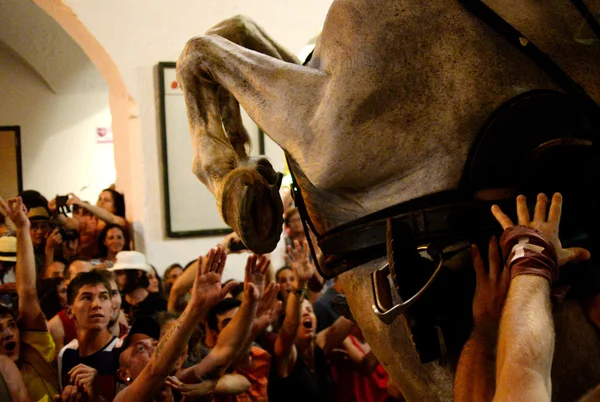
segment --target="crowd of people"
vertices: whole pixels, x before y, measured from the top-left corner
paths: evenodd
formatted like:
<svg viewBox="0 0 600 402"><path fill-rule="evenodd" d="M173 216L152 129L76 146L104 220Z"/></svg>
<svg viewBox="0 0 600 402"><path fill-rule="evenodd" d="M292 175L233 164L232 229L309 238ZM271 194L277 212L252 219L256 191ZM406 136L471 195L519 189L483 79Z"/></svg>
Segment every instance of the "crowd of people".
<svg viewBox="0 0 600 402"><path fill-rule="evenodd" d="M357 325L336 310L336 299L345 292L340 280L325 281L316 271L298 212L291 202L285 204L283 241L286 264L275 271L269 256L248 256L243 283L223 278L228 254L245 249L234 233L225 237L221 243L187 265L171 264L161 275L131 243L122 194L106 188L93 206L74 195L48 201L40 194L31 190L7 201L0 199L0 401L206 401L401 401L403 397L369 347ZM559 274L559 267L570 261L590 259L589 251L578 248L563 249L558 237L562 198L556 193L547 212L549 200L540 193L532 219L523 196L517 198L518 226L495 205L491 211L505 231L500 239L490 239L487 265L475 245L471 251L477 279L473 308L473 331L461 354L456 374L455 395L456 401L527 400L551 400L550 372L554 345L550 291Z"/></svg>
<svg viewBox="0 0 600 402"><path fill-rule="evenodd" d="M334 307L334 296L344 293L341 281L323 279L315 269L297 209L287 201L282 239L283 256L248 256L243 283L223 277L227 256L245 249L234 232L205 254L184 266L176 263L164 268L162 276L132 244L123 195L109 187L101 193L95 206L72 194L49 201L37 191L25 191L18 197L0 201L0 335L0 401L177 401L181 400L252 401L390 401L404 399L370 349L356 323L340 315ZM285 260L276 269L271 261Z"/></svg>

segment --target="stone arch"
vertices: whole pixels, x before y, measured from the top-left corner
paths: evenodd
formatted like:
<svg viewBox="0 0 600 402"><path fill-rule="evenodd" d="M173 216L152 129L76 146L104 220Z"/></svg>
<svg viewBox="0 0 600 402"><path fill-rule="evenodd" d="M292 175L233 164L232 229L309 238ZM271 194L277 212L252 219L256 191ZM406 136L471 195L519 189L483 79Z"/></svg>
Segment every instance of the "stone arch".
<svg viewBox="0 0 600 402"><path fill-rule="evenodd" d="M112 117L113 142L115 158L115 165L117 177L117 187L127 195L132 195L132 182L130 160L130 138L132 134L141 132L137 112L137 104L130 95L121 74L113 60L98 41L77 17L70 7L61 0L33 0L33 2L43 10L61 26L81 48L98 70L106 82L109 92L109 106ZM132 196L127 196L126 200L129 219L131 219L132 209Z"/></svg>

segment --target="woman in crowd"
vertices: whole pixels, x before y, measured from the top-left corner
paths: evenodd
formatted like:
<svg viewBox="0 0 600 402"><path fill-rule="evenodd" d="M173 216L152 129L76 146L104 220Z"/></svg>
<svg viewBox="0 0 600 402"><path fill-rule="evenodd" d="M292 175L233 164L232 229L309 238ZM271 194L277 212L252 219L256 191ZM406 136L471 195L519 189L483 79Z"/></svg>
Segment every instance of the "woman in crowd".
<svg viewBox="0 0 600 402"><path fill-rule="evenodd" d="M305 234L304 229L300 215L299 210L295 207L291 207L285 212L284 217L284 226L285 232L287 236L286 241L286 245L292 245L295 240L302 242L305 238Z"/></svg>
<svg viewBox="0 0 600 402"><path fill-rule="evenodd" d="M280 289L279 291L278 298L285 304L287 298L292 290L292 287L295 279L293 271L291 267L286 265L278 269L275 275L276 283L280 285Z"/></svg>
<svg viewBox="0 0 600 402"><path fill-rule="evenodd" d="M104 267L109 268L113 266L116 261L116 257L118 253L124 250L129 250L129 243L127 233L122 227L116 224L108 224L103 228L98 237L98 256Z"/></svg>
<svg viewBox="0 0 600 402"><path fill-rule="evenodd" d="M154 293L160 295L164 294L163 293L162 288L162 283L161 279L153 265L150 265L151 270L150 271L147 275L148 280L150 285L146 288L150 293Z"/></svg>
<svg viewBox="0 0 600 402"><path fill-rule="evenodd" d="M142 253L135 251L122 251L117 256L117 260L114 266L108 270L115 272L117 276L121 293L124 295L121 307L125 313L131 320L134 316L143 315L151 316L156 313L167 310L167 302L161 295L148 292L147 288L149 284L147 276L151 269Z"/></svg>
<svg viewBox="0 0 600 402"><path fill-rule="evenodd" d="M105 188L100 194L95 206L83 201L73 193L69 194L70 198L67 202L67 206L72 206L77 205L78 207L86 210L93 214L98 220L98 228L101 229L104 225L112 223L123 227L127 227L127 222L125 219L125 204L123 194L122 194L111 188Z"/></svg>
<svg viewBox="0 0 600 402"><path fill-rule="evenodd" d="M67 228L78 230L80 234L80 256L90 259L98 257L98 251L97 238L104 227L109 224L115 224L127 230L128 224L125 218L125 204L123 195L112 188L107 188L102 191L95 206L83 201L73 193L71 193L66 205L77 209L77 214L83 216L91 214L94 219L79 219L75 215L71 218L61 214L56 215L61 224ZM56 198L48 203L48 207L53 214L56 214L57 210ZM95 223L95 228L88 229L89 223ZM85 233L85 237L81 235Z"/></svg>
<svg viewBox="0 0 600 402"><path fill-rule="evenodd" d="M167 267L163 276L164 286L163 284L164 298L168 299L173 285L177 279L184 271L182 266L178 263L174 263Z"/></svg>
<svg viewBox="0 0 600 402"><path fill-rule="evenodd" d="M299 242L295 240L294 247L288 246L288 254L286 258L294 273L294 283L287 299L285 319L275 342L273 366L275 375L270 384L269 398L273 400L299 401L331 401L333 392L332 383L326 356L335 348L339 347L356 324L342 317L337 320L332 326L316 334L317 321L310 302L307 298L308 294L307 285L315 270L314 264L310 261L308 243L304 241L302 247Z"/></svg>

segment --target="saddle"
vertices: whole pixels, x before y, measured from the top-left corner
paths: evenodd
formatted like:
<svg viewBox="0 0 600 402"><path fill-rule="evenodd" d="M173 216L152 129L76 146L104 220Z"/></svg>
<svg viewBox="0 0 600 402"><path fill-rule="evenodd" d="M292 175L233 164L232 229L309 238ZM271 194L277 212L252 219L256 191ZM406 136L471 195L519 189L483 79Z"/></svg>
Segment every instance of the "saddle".
<svg viewBox="0 0 600 402"><path fill-rule="evenodd" d="M532 201L538 192L552 193L558 191L564 194L567 205L561 221L561 239L565 247L576 245L587 248L595 255L594 244L598 244L598 219L596 190L592 184L599 180L600 107L547 56L523 35L479 0L459 0L464 7L485 22L544 69L565 91L533 90L508 100L489 117L476 137L464 167L460 188L401 203L345 224L319 235L309 219L303 199L292 173L294 200L300 212L308 239L312 230L325 257L320 267L312 245L313 258L321 274L329 278L375 259L387 256L388 263L372 275L375 314L387 325L403 313L409 325L416 350L424 363L450 355L458 355L469 335L472 318L471 309L475 285L474 270L451 269L445 262L478 243L484 254L491 234L499 235L501 229L490 212L491 204L497 204L510 215L515 215L514 199L517 194L525 194ZM600 270L592 268L597 264L593 259L572 270L565 269L557 286L570 286L572 295L584 297L600 293ZM600 27L580 0L571 0L597 35ZM390 281L397 295L393 294Z"/></svg>

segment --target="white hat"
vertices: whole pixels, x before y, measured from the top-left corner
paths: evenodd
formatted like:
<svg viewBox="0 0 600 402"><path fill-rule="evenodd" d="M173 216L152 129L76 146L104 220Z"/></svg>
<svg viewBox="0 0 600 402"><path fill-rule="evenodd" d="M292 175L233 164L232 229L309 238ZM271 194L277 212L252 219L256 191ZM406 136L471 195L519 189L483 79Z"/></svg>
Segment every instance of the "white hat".
<svg viewBox="0 0 600 402"><path fill-rule="evenodd" d="M141 270L147 273L150 273L151 267L147 263L144 254L136 251L122 251L116 254L116 263L112 268L108 268L109 271L128 270Z"/></svg>
<svg viewBox="0 0 600 402"><path fill-rule="evenodd" d="M16 262L17 246L16 236L6 235L1 237L0 238L0 261Z"/></svg>

